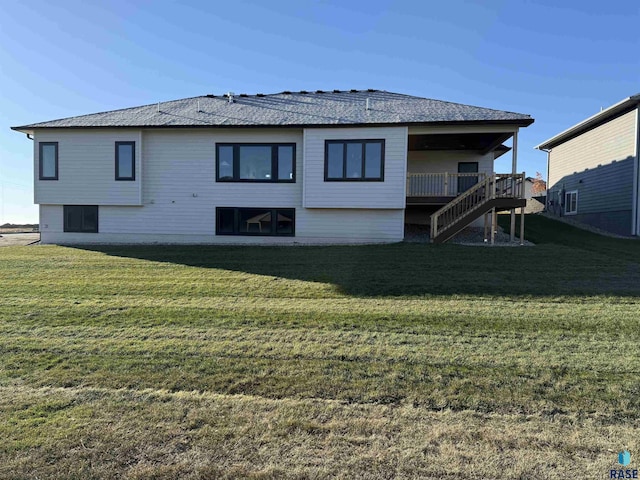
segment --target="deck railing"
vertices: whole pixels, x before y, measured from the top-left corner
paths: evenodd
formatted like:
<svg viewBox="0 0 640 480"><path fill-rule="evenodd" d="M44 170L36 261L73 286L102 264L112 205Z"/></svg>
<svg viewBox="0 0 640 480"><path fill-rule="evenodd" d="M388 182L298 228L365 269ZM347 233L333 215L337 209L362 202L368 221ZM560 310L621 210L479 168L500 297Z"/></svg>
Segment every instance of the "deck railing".
<svg viewBox="0 0 640 480"><path fill-rule="evenodd" d="M482 180L440 209L431 216L431 240L435 239L440 233L484 205L491 200L501 198L509 198L520 199L524 198L524 183L525 173L520 174L495 174Z"/></svg>
<svg viewBox="0 0 640 480"><path fill-rule="evenodd" d="M440 197L455 196L470 188L477 183L484 181L486 177L486 173L409 173L407 177L407 197Z"/></svg>

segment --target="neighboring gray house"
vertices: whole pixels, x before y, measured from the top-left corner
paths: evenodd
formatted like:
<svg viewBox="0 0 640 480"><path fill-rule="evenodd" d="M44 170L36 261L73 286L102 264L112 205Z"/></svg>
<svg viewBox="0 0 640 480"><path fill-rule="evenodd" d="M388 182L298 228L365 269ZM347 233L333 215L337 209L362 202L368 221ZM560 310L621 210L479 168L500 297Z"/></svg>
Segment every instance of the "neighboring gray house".
<svg viewBox="0 0 640 480"><path fill-rule="evenodd" d="M630 236L640 234L640 196L638 158L640 135L638 127L640 95L635 95L623 100L549 139L535 148L548 152L547 211L558 216L569 216L578 221L618 234Z"/></svg>
<svg viewBox="0 0 640 480"><path fill-rule="evenodd" d="M413 215L432 225L433 241L442 241L494 208L514 208L523 204L520 188L504 188L507 180L518 187L524 174L516 174L516 152L513 148L513 173L494 175L494 159L510 150L502 143L513 137L515 147L518 129L532 124L531 116L369 89L344 91L286 92L264 95L210 95L14 127L33 140L35 201L40 207L40 227L42 243L353 243L401 241L404 236L405 217Z"/></svg>
<svg viewBox="0 0 640 480"><path fill-rule="evenodd" d="M541 191L534 194L534 186L536 182L536 178L532 177L526 177L524 184L524 197L526 201L525 213L529 214L532 213L538 213L543 211L545 207L545 203L544 198L546 198L546 191Z"/></svg>

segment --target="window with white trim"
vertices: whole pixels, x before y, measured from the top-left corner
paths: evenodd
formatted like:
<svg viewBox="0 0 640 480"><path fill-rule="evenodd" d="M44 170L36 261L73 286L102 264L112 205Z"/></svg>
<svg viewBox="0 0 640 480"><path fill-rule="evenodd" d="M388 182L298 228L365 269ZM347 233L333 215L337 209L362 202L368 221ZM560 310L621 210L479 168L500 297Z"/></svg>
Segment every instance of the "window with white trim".
<svg viewBox="0 0 640 480"><path fill-rule="evenodd" d="M577 214L578 198L578 190L574 191L569 191L565 192L564 213L566 215L573 215Z"/></svg>

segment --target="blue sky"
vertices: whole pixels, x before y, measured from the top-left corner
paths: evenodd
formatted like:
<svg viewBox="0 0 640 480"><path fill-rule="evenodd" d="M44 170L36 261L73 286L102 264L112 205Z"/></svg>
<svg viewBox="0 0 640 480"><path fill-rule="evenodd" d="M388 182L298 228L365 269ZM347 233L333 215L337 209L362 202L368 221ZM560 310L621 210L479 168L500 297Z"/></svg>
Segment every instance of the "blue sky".
<svg viewBox="0 0 640 480"><path fill-rule="evenodd" d="M531 114L537 122L520 133L519 168L531 175L546 169L546 155L532 149L536 144L621 99L640 92L640 1L496 1L492 0L435 2L429 1L204 1L185 2L117 0L107 2L31 0L23 2L3 2L0 24L0 223L37 221L37 207L33 205L32 178L32 143L22 134L8 130L11 126L210 93L270 93L285 90L373 88ZM509 170L509 157L497 162L496 171Z"/></svg>

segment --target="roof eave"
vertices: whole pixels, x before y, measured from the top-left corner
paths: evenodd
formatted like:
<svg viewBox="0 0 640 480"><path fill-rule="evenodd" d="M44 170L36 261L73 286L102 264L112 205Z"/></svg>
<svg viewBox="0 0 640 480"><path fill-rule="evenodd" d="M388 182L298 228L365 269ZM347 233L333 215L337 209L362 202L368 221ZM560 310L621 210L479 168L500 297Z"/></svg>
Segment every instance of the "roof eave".
<svg viewBox="0 0 640 480"><path fill-rule="evenodd" d="M323 128L368 127L413 126L447 126L456 125L460 126L469 125L508 125L520 127L525 127L530 125L535 122L533 118L528 118L524 119L484 120L411 122L354 123L318 124L258 124L236 125L136 125L76 126L44 126L30 125L10 127L12 130L24 133L32 133L36 130L41 129L153 129L176 128L223 128L225 129L234 128Z"/></svg>
<svg viewBox="0 0 640 480"><path fill-rule="evenodd" d="M541 143L533 148L540 150L546 150L554 147L562 143L567 140L587 131L596 126L609 119L619 115L638 106L640 102L640 93L629 97L598 113L561 132L553 137Z"/></svg>
<svg viewBox="0 0 640 480"><path fill-rule="evenodd" d="M12 131L13 130L22 133L29 134L33 134L33 128L32 128L28 126L18 126L14 127L10 127Z"/></svg>

